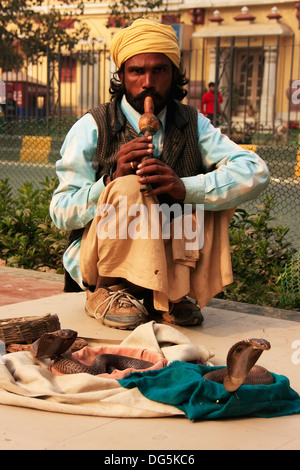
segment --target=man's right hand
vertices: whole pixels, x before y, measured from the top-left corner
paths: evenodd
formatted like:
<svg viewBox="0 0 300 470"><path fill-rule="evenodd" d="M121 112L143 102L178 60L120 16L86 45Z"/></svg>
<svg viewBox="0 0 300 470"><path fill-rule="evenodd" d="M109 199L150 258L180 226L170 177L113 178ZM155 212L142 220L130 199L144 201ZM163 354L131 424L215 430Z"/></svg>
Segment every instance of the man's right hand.
<svg viewBox="0 0 300 470"><path fill-rule="evenodd" d="M113 174L113 179L131 174L135 174L139 163L141 162L144 157L152 157L153 149L152 136L141 136L143 137L138 137L127 143L122 145L117 155L117 164L115 172Z"/></svg>

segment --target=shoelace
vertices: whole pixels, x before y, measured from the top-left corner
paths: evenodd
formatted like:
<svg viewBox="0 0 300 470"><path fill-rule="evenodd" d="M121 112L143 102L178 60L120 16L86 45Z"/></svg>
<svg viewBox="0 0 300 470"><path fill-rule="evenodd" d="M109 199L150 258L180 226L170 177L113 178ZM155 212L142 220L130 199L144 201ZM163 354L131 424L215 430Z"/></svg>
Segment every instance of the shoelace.
<svg viewBox="0 0 300 470"><path fill-rule="evenodd" d="M109 296L96 307L94 314L95 318L100 319L104 318L106 314L112 306L114 302L118 302L120 307L134 305L146 315L148 314L146 308L124 289L123 290L113 291L109 291ZM106 302L107 304L102 314L100 314L96 311L105 304Z"/></svg>

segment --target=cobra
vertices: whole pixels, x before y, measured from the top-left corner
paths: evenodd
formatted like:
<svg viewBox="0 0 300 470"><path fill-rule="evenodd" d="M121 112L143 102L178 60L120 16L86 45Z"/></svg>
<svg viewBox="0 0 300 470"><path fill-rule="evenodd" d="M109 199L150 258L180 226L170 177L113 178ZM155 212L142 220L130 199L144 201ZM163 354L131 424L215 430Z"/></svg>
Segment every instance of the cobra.
<svg viewBox="0 0 300 470"><path fill-rule="evenodd" d="M272 347L266 339L253 338L236 342L229 350L227 356L227 367L215 370L208 373L203 376L204 379L223 384L226 390L232 392L236 390L242 385L269 385L273 383L274 379L271 373L265 368L255 364L264 350L268 350Z"/></svg>
<svg viewBox="0 0 300 470"><path fill-rule="evenodd" d="M49 358L53 360L55 370L62 374L73 374L86 373L94 375L99 375L105 373L112 373L114 369L123 370L130 368L138 370L146 369L153 366L153 363L139 359L115 354L102 354L97 357L89 367L74 361L72 358L70 349L74 344L77 338L77 332L67 329L63 329L55 332L43 334L37 341L32 344L30 350L33 356L40 359L45 358Z"/></svg>

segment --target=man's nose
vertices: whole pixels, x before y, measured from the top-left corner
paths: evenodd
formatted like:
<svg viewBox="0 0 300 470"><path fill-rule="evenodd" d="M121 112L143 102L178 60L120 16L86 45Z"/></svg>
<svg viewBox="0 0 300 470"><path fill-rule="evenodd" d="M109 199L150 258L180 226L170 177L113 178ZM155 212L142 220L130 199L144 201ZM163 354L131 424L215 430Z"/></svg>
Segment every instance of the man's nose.
<svg viewBox="0 0 300 470"><path fill-rule="evenodd" d="M155 84L154 78L152 73L150 72L146 72L144 76L144 81L143 86L145 89L154 88Z"/></svg>

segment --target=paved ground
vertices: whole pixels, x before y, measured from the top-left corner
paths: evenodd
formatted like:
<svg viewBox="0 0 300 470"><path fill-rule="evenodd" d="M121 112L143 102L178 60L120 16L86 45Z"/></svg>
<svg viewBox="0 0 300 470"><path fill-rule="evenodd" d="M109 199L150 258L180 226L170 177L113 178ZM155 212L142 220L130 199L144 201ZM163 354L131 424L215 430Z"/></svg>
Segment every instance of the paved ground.
<svg viewBox="0 0 300 470"><path fill-rule="evenodd" d="M63 293L63 276L24 270L11 268L0 267L0 306L22 302L51 296Z"/></svg>
<svg viewBox="0 0 300 470"><path fill-rule="evenodd" d="M254 418L213 421L192 422L183 417L137 419L78 416L50 413L24 408L0 405L0 450L23 449L75 450L82 449L102 449L104 453L103 459L121 450L158 450L165 454L167 450L177 451L211 449L254 449L287 450L300 448L300 419L298 415L267 419ZM292 346L295 341L300 341L300 312L288 312L238 304L213 301L203 311L205 321L201 327L180 329L194 342L198 342L214 350L215 354L213 361L215 365L224 365L228 349L235 341L248 337L264 337L272 343L272 349L261 356L260 363L274 372L288 376L292 386L299 394L300 390L300 364L295 359L297 352ZM9 318L28 315L42 315L46 313L57 313L63 328L71 328L77 330L81 336L100 339L104 342L121 342L130 333L104 327L84 314L85 293L73 294L62 293L62 277L58 276L5 268L0 268L0 318Z"/></svg>

